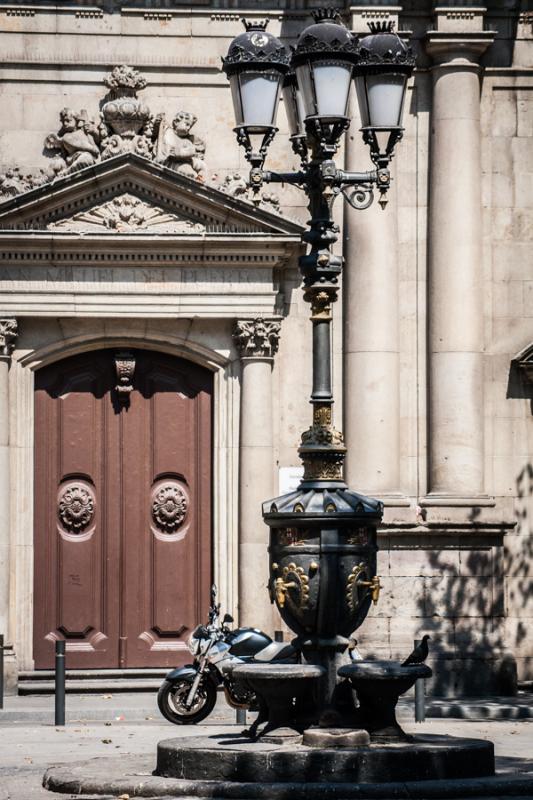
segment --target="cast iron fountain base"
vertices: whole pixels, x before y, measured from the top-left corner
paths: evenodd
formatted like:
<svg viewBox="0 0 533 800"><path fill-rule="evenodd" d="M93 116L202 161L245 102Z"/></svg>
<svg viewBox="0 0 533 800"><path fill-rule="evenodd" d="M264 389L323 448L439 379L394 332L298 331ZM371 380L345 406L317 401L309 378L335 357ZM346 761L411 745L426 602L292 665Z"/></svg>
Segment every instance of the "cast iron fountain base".
<svg viewBox="0 0 533 800"><path fill-rule="evenodd" d="M284 729L291 732L301 731L317 718L318 682L325 677L326 670L318 666L290 664L249 664L235 667L232 672L234 679L246 682L258 697L260 712L251 732L251 738L261 737L276 730ZM262 722L266 723L264 728L259 732L258 727Z"/></svg>
<svg viewBox="0 0 533 800"><path fill-rule="evenodd" d="M397 662L361 660L341 667L337 672L340 677L347 678L357 693L359 703L358 722L370 735L372 742L394 743L412 741L413 737L405 733L398 723L395 712L399 697L410 689L418 678L430 678L433 672L426 664L418 664L403 666Z"/></svg>

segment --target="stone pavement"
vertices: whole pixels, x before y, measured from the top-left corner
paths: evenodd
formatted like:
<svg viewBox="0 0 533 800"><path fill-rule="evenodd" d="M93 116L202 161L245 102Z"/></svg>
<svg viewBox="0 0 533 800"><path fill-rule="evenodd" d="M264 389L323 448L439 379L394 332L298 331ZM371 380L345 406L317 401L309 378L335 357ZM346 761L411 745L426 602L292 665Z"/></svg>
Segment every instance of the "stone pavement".
<svg viewBox="0 0 533 800"><path fill-rule="evenodd" d="M0 800L52 800L57 796L41 788L42 774L49 765L102 758L102 766L111 757L116 760L117 769L127 756L135 757L139 773L149 773L154 766L157 741L162 739L191 735L191 726L174 726L164 721L157 711L155 694L80 697L73 695L67 696L67 719L72 720L63 729L53 726L53 697L6 698L6 710L0 714ZM412 733L434 733L491 739L495 744L498 771L505 775L533 772L533 719L475 721L463 719L432 719L420 724L414 723L411 708L403 707L400 713L402 724ZM196 734L209 734L236 731L234 714L221 697L208 724L193 727ZM61 795L68 799L74 795Z"/></svg>

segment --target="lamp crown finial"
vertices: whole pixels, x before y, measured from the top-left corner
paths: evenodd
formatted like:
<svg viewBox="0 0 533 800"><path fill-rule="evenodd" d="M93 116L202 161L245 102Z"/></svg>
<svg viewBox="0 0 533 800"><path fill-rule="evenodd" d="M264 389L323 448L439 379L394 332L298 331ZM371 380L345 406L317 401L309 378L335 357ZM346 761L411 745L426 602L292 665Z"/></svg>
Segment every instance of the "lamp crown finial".
<svg viewBox="0 0 533 800"><path fill-rule="evenodd" d="M367 23L370 31L372 34L387 33L393 33L395 24L393 20L380 20L378 21L371 21Z"/></svg>
<svg viewBox="0 0 533 800"><path fill-rule="evenodd" d="M318 23L330 20L331 21L337 21L339 17L339 12L337 8L329 7L322 7L312 11L312 15L315 23Z"/></svg>
<svg viewBox="0 0 533 800"><path fill-rule="evenodd" d="M258 20L249 20L242 18L242 22L247 32L253 30L260 30L265 31L268 25L269 21L268 19Z"/></svg>

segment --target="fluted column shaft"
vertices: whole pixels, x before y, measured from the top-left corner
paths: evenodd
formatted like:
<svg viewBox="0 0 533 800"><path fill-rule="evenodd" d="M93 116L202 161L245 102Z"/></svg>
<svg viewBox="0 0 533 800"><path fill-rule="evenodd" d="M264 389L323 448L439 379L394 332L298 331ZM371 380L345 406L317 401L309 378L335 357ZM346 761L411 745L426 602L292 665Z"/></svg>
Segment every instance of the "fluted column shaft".
<svg viewBox="0 0 533 800"><path fill-rule="evenodd" d="M356 211L345 203L344 246L345 264L343 274L344 329L344 430L347 453L345 474L348 485L378 496L396 495L400 488L399 334L398 271L398 247L396 194L394 181L389 194L389 204L384 212L375 200L368 210ZM347 170L360 171L368 161L368 152L360 137L355 120L346 142Z"/></svg>
<svg viewBox="0 0 533 800"><path fill-rule="evenodd" d="M273 616L266 588L269 576L268 567L268 529L262 518L262 503L275 495L274 482L272 391L272 372L273 356L277 350L280 326L278 321L257 319L252 321L240 321L236 323L234 337L241 354L242 374L241 382L239 516L239 624L252 625L271 632Z"/></svg>
<svg viewBox="0 0 533 800"><path fill-rule="evenodd" d="M0 633L8 636L10 573L10 464L9 441L9 366L11 354L17 337L17 324L15 319L0 319Z"/></svg>
<svg viewBox="0 0 533 800"><path fill-rule="evenodd" d="M430 379L429 414L429 493L435 495L474 496L484 493L483 386L483 350L484 346L480 137L480 90L478 58L488 44L486 40L466 37L445 41L430 34L427 47L435 62L433 69L433 96L430 153L429 262L429 357Z"/></svg>

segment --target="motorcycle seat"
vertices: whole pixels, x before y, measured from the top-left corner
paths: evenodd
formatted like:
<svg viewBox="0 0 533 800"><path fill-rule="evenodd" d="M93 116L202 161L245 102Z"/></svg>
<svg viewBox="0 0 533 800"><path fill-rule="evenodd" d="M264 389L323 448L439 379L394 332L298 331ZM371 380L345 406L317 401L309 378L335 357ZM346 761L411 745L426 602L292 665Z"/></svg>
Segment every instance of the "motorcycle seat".
<svg viewBox="0 0 533 800"><path fill-rule="evenodd" d="M283 660L294 657L296 651L290 643L278 642L272 642L254 656L254 661L264 663Z"/></svg>

